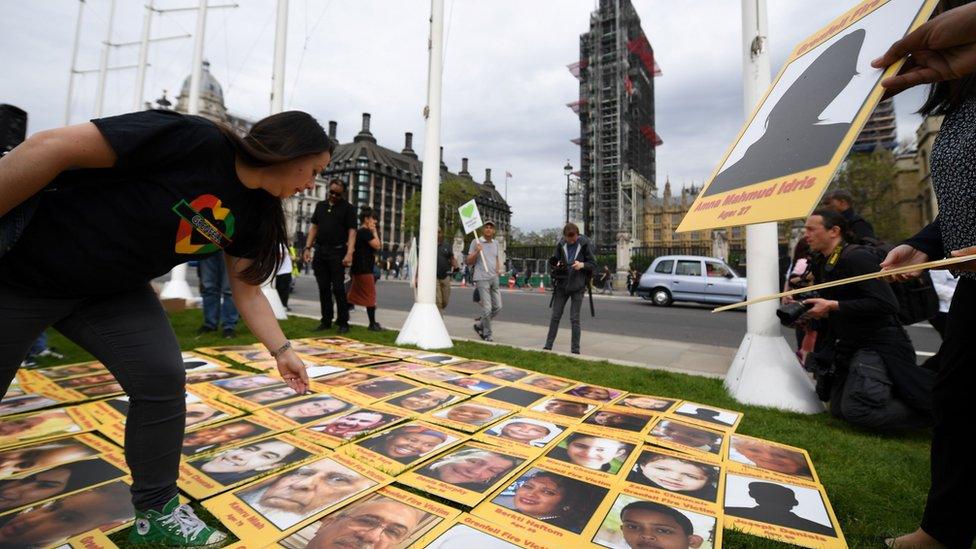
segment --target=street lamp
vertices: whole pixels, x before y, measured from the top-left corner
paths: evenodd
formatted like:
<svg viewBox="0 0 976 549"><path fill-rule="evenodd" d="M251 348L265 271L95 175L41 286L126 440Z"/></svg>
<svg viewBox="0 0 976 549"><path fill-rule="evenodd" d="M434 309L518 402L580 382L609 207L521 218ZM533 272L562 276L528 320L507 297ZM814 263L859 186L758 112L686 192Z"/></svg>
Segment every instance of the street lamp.
<svg viewBox="0 0 976 549"><path fill-rule="evenodd" d="M566 176L566 221L567 225L570 221L570 177L573 171L573 167L567 158L567 163L564 167L564 172Z"/></svg>

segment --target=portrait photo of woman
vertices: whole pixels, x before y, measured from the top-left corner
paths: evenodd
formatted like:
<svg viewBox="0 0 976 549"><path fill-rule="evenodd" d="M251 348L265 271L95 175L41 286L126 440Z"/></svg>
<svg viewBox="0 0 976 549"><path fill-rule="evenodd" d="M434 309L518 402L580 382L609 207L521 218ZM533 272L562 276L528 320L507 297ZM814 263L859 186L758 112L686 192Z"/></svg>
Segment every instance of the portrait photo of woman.
<svg viewBox="0 0 976 549"><path fill-rule="evenodd" d="M516 467L524 462L522 458L506 455L500 452L462 446L459 450L453 451L416 470L417 474L469 490L482 493L488 490L491 486Z"/></svg>
<svg viewBox="0 0 976 549"><path fill-rule="evenodd" d="M491 501L495 504L577 534L581 532L608 492L608 489L538 468L532 468L516 480L504 491Z"/></svg>

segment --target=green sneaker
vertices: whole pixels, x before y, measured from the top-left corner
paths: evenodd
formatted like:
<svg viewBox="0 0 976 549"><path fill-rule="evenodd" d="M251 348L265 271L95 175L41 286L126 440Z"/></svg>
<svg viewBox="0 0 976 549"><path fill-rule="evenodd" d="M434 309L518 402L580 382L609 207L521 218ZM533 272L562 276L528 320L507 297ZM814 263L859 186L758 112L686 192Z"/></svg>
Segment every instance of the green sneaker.
<svg viewBox="0 0 976 549"><path fill-rule="evenodd" d="M189 505L181 505L178 497L173 497L160 512L153 510L145 512L136 512L135 525L130 529L129 542L133 544L175 547L219 547L227 538L227 534L208 526L197 517Z"/></svg>

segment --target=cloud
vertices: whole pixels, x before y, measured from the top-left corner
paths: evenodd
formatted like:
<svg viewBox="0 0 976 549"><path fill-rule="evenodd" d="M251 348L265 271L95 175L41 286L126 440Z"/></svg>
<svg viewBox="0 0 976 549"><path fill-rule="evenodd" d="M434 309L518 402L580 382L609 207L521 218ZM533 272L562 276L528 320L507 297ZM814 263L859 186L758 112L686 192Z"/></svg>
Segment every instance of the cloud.
<svg viewBox="0 0 976 549"><path fill-rule="evenodd" d="M442 140L448 165L457 172L462 157L470 157L470 171L480 178L489 167L500 191L504 192L504 171L513 172L507 195L515 212L513 223L529 231L559 225L564 216L565 161L579 166L579 148L568 141L579 134L579 120L564 104L578 98L578 83L565 67L579 57L579 35L587 30L593 0L497 0L493 2L446 1L446 47L443 92ZM381 145L401 150L406 130L415 133L414 150L423 153L424 121L421 114L426 100L429 2L421 0L291 0L290 5L285 97L286 108L306 110L323 121L337 120L340 140L349 141L359 130L363 111L372 113L371 129ZM700 183L711 173L743 123L739 2L712 0L686 2L646 1L634 2L665 76L655 79L656 129L666 143L656 151L659 188L668 174L675 185ZM29 111L31 132L62 125L77 0L48 0L44 2L6 2L0 24L0 48L6 52L3 100ZM211 61L213 74L222 84L229 110L256 119L269 114L275 7L271 1L240 0L238 9L211 10L207 22L205 56ZM774 73L796 43L857 2L853 0L825 0L817 3L769 2L770 51ZM189 71L192 39L153 43L144 99L155 99L166 88L172 100ZM108 0L87 0L78 68L97 68L108 15ZM134 70L109 73L104 114L127 112L133 104ZM143 2L117 2L114 41L138 41L142 26ZM96 74L78 76L71 121L82 122L93 115ZM183 12L154 17L153 35L159 37L194 31L195 12ZM920 119L909 113L921 103L920 93L896 100L900 135L912 135ZM137 48L112 48L112 65L136 63ZM188 3L176 0L154 0L157 8L182 7Z"/></svg>

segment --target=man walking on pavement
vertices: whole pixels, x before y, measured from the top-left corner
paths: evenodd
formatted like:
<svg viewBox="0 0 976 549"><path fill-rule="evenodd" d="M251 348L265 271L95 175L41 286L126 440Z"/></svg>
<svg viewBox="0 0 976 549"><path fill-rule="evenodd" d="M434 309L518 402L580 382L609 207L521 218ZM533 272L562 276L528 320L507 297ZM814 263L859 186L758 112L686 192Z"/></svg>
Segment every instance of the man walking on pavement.
<svg viewBox="0 0 976 549"><path fill-rule="evenodd" d="M345 268L351 265L355 244L357 223L354 207L344 200L345 183L338 179L333 179L329 186L328 199L317 204L312 217L306 244L303 254L306 262L311 261L319 292L321 312L321 320L316 330L331 329L333 317L333 297L335 301L335 316L339 334L349 332L349 309L344 284ZM314 260L312 255L314 245Z"/></svg>
<svg viewBox="0 0 976 549"><path fill-rule="evenodd" d="M487 221L483 227L483 237L472 241L466 259L466 263L473 267L473 279L480 296L480 302L482 306L482 315L479 323L474 324L474 329L484 341L492 341L491 319L498 315L502 307L501 296L498 283L500 267L498 244L493 239L495 232L495 224L491 221Z"/></svg>

